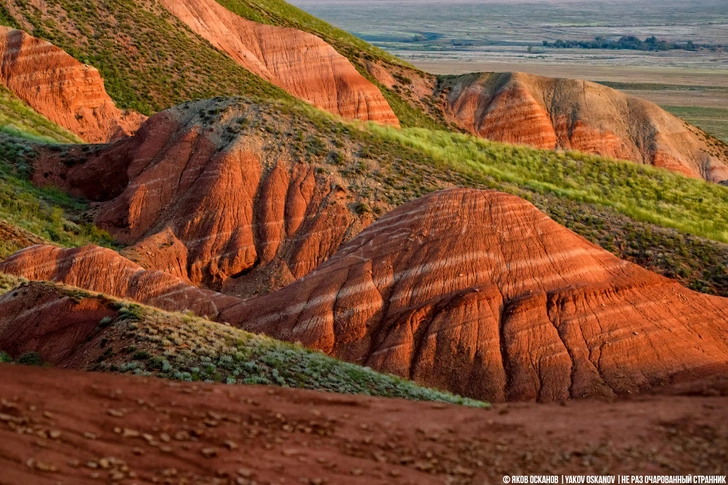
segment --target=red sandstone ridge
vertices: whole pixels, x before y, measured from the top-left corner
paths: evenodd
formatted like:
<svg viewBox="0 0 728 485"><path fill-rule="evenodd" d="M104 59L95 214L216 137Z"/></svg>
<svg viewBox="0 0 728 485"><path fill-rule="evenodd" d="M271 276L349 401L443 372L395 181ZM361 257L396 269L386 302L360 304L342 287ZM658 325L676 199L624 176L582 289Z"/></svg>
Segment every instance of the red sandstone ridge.
<svg viewBox="0 0 728 485"><path fill-rule="evenodd" d="M346 118L399 126L398 119L379 90L356 70L345 57L339 54L328 44L316 36L294 29L269 26L250 21L232 13L214 0L160 0L166 8L194 31L219 49L225 52L243 67L315 106Z"/></svg>
<svg viewBox="0 0 728 485"><path fill-rule="evenodd" d="M103 80L96 69L80 63L62 50L45 41L33 37L22 31L0 26L0 54L2 61L0 80L20 98L35 110L88 142L101 143L121 138L134 133L146 117L136 112L118 110L104 89Z"/></svg>
<svg viewBox="0 0 728 485"><path fill-rule="evenodd" d="M503 142L533 145L540 148L577 150L662 167L688 176L719 182L728 179L728 156L710 144L705 134L652 103L588 81L549 78L521 73L496 73L492 74L472 74L446 79L438 88L439 93L446 93L446 115L453 121L473 133L485 138Z"/></svg>
<svg viewBox="0 0 728 485"><path fill-rule="evenodd" d="M459 189L432 194L397 209L370 226L311 274L279 291L229 308L220 315L224 320L283 340L296 341L334 356L464 395L491 401L516 400L558 400L573 397L624 394L685 377L725 372L728 364L728 300L695 293L670 280L623 261L555 223L528 202L507 194Z"/></svg>
<svg viewBox="0 0 728 485"><path fill-rule="evenodd" d="M141 127L137 135L114 144L85 152L77 147L69 149L67 156L51 151L37 159L34 174L36 184L54 184L95 202L95 223L129 246L123 254L149 269L163 270L192 284L243 296L271 291L305 275L337 251L339 246L371 222L371 214L358 214L354 211L355 201L344 186L309 163L293 160L289 153L269 150L269 139L252 129L243 133L243 126L256 116L256 108L230 99L219 103L207 101L187 104L155 115ZM220 119L213 123L203 121L210 110L220 110Z"/></svg>

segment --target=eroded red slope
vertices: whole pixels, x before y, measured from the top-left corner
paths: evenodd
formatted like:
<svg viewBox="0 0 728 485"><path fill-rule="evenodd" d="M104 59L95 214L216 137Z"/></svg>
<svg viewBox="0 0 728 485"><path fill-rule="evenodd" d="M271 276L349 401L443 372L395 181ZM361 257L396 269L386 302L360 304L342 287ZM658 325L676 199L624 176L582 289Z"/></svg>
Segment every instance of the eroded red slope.
<svg viewBox="0 0 728 485"><path fill-rule="evenodd" d="M369 227L311 274L269 295L245 301L219 296L217 319L283 340L296 341L339 358L412 379L431 386L490 401L517 400L558 400L577 397L627 394L666 383L724 373L728 370L728 300L692 292L679 284L621 260L561 227L522 199L501 193L459 189L435 193L399 208ZM0 271L36 279L57 281L155 304L144 291L134 292L114 270L131 263L100 264L76 256L73 250L60 250L39 246L19 253L0 265ZM185 301L173 298L177 291L197 293L177 280L176 286L164 285L173 296L150 295L170 304L167 309L184 310Z"/></svg>
<svg viewBox="0 0 728 485"><path fill-rule="evenodd" d="M355 199L341 183L309 163L293 159L288 151L271 149L269 136L260 136L256 129L243 130L257 116L255 107L233 100L192 103L159 113L146 122L135 136L112 145L89 150L79 147L70 149L66 155L49 150L36 161L34 175L36 184L53 184L96 202L95 223L129 246L123 253L149 269L162 270L196 285L243 296L277 289L309 272L333 254L343 242L372 221L371 213L356 214ZM219 114L216 123L205 122L210 110Z"/></svg>
<svg viewBox="0 0 728 485"><path fill-rule="evenodd" d="M294 29L269 26L250 21L232 13L214 0L160 0L165 7L195 32L226 53L243 67L315 106L348 119L355 119L399 126L398 119L377 87L363 77L349 61L321 39L311 34Z"/></svg>
<svg viewBox="0 0 728 485"><path fill-rule="evenodd" d="M45 41L33 37L22 31L0 26L0 55L2 62L0 69L0 81L36 111L90 143L102 143L122 138L135 132L146 117L136 112L119 110L105 91L103 81L97 70L79 62L62 50Z"/></svg>
<svg viewBox="0 0 728 485"><path fill-rule="evenodd" d="M170 311L190 310L199 315L211 318L218 318L221 309L239 303L239 299L195 287L188 282L162 271L146 270L112 250L95 246L87 246L80 248L68 249L47 245L37 245L22 250L0 263L0 272L17 275L36 281L52 281L96 292L130 299ZM44 315L30 308L27 312L30 319L47 319L48 315ZM0 319L15 316L17 312L4 307ZM38 307L43 307L42 303L38 303Z"/></svg>
<svg viewBox="0 0 728 485"><path fill-rule="evenodd" d="M493 74L471 74L446 79L438 88L438 93L446 93L446 114L450 119L474 134L497 141L532 145L540 148L577 150L661 167L689 176L719 182L728 179L728 155L719 141L708 139L705 134L650 102L595 83L580 80L549 78L521 73L497 73Z"/></svg>
<svg viewBox="0 0 728 485"><path fill-rule="evenodd" d="M523 199L501 193L459 189L432 194L395 210L362 232L313 273L275 293L229 308L221 317L247 329L316 348L334 356L465 395L492 401L515 400L554 400L585 396L623 394L685 377L726 371L728 362L728 300L695 293L670 280L619 259L560 226Z"/></svg>

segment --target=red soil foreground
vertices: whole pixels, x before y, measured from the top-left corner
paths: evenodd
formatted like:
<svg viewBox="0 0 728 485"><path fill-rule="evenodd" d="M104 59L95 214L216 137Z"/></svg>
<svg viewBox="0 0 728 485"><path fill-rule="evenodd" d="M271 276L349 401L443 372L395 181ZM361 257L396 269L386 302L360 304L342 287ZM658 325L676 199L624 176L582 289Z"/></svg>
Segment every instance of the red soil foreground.
<svg viewBox="0 0 728 485"><path fill-rule="evenodd" d="M676 388L662 394L611 401L569 401L559 404L502 404L487 410L440 404L343 395L267 387L170 382L156 379L1 365L0 370L0 484L189 483L256 484L291 483L326 484L468 484L501 483L504 474L727 474L728 462L728 379Z"/></svg>

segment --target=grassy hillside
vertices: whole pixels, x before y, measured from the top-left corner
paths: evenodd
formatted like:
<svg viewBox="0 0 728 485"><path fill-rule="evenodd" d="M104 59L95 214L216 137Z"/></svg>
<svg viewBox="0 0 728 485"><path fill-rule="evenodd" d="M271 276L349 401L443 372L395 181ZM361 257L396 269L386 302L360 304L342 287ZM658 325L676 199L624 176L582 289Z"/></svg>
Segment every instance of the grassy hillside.
<svg viewBox="0 0 728 485"><path fill-rule="evenodd" d="M46 0L47 9L36 9L31 2L0 0L0 23L23 28L33 35L50 41L80 61L96 67L104 78L107 91L120 108L133 109L148 115L192 99L239 95L265 100L291 100L290 96L282 90L251 74L190 30L155 2L137 2L130 0L111 0L104 2L90 2L79 0ZM315 34L330 42L337 51L350 58L359 71L376 83L363 66L366 59L403 66L396 58L280 0L249 1L245 0L221 0L223 5L246 18L272 25L298 28ZM403 96L379 86L404 126L445 127L442 123L412 105ZM16 7L13 17L7 7L11 3Z"/></svg>
<svg viewBox="0 0 728 485"><path fill-rule="evenodd" d="M27 138L42 142L71 143L83 143L83 141L74 134L54 123L38 113L28 106L6 87L0 84L0 132L9 135Z"/></svg>
<svg viewBox="0 0 728 485"><path fill-rule="evenodd" d="M68 297L81 306L86 299L96 299L115 312L115 316L103 319L82 348L81 361L74 361L86 370L136 374L188 381L224 382L230 384L264 384L341 393L444 402L474 406L485 406L482 402L423 387L404 379L338 360L300 346L282 342L187 314L171 313L52 283L32 283L44 286L44 292L56 293L61 298ZM0 296L17 286L29 284L0 272Z"/></svg>
<svg viewBox="0 0 728 485"><path fill-rule="evenodd" d="M104 78L106 89L120 108L134 109L148 115L191 99L214 97L220 95L244 95L265 99L290 99L286 93L245 70L191 31L155 2L139 2L128 0L111 0L104 2L91 2L79 0L46 0L47 8L41 10L34 7L31 2L12 2L21 14L11 20L34 35L49 41L63 49L78 60L96 67ZM10 0L0 0L0 5L8 5Z"/></svg>

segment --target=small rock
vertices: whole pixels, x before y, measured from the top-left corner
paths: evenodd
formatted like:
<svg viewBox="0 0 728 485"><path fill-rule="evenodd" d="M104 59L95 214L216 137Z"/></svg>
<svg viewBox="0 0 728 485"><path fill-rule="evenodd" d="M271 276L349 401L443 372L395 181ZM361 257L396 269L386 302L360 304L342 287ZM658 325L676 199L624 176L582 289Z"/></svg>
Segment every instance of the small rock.
<svg viewBox="0 0 728 485"><path fill-rule="evenodd" d="M202 455L207 458L212 458L217 456L218 454L218 450L214 448L203 448L201 451Z"/></svg>
<svg viewBox="0 0 728 485"><path fill-rule="evenodd" d="M124 417L125 415L122 411L114 409L108 409L107 412L107 414L113 417Z"/></svg>
<svg viewBox="0 0 728 485"><path fill-rule="evenodd" d="M254 475L254 471L250 469L246 468L242 467L244 468L239 468L237 471L238 475L239 475L244 478L252 478Z"/></svg>
<svg viewBox="0 0 728 485"><path fill-rule="evenodd" d="M112 472L109 477L111 481L117 482L122 480L126 477L125 476L123 473L119 472Z"/></svg>

